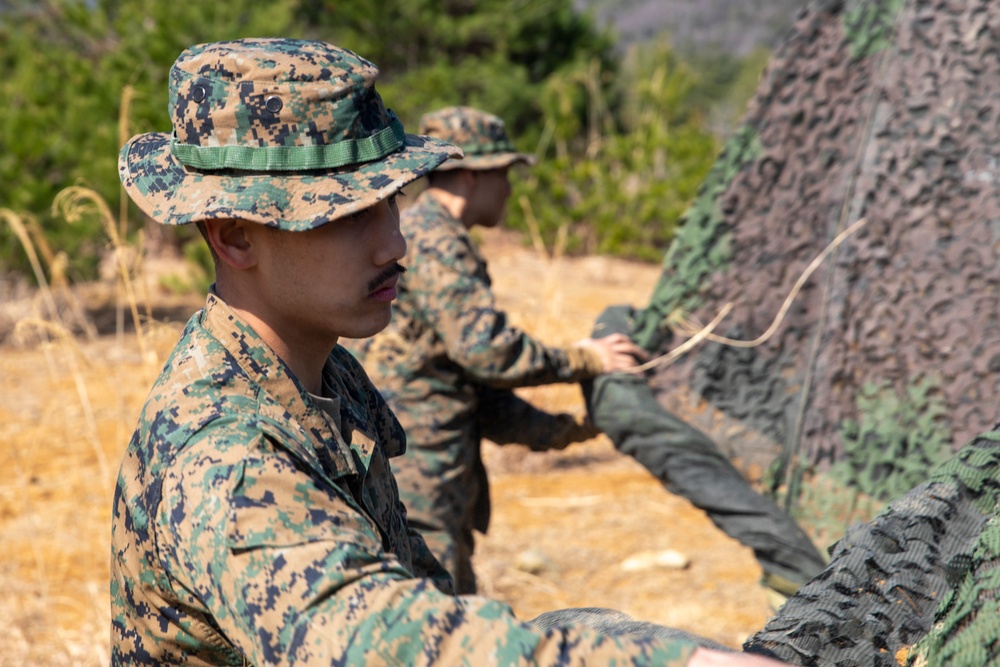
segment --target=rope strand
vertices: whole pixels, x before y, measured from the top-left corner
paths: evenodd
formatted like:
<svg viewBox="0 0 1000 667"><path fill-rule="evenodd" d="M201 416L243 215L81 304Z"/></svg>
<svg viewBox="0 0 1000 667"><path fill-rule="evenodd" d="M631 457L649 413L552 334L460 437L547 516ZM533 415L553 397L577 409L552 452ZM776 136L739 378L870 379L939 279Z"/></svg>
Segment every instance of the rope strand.
<svg viewBox="0 0 1000 667"><path fill-rule="evenodd" d="M712 333L735 305L728 301L708 325L703 325L695 319L685 316L681 311L674 311L667 319L669 328L678 335L690 338L667 353L642 364L618 371L624 373L641 373L652 368L668 365L685 354L704 339L733 347L748 348L759 346L771 338L779 328L792 304L806 282L831 252L844 242L847 238L866 224L867 219L862 217L835 237L817 257L813 259L802 273L785 299L779 311L766 331L755 339L749 341L732 339Z"/></svg>

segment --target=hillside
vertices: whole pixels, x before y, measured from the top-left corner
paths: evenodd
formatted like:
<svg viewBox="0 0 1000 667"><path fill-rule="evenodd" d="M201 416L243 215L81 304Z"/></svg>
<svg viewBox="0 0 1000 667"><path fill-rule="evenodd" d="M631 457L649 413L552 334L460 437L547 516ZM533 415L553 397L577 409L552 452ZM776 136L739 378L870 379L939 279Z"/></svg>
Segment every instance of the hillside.
<svg viewBox="0 0 1000 667"><path fill-rule="evenodd" d="M580 10L592 12L599 24L612 29L618 37L622 46L651 39L665 32L675 45L686 50L702 53L717 50L736 56L745 56L758 47L773 48L790 27L797 11L808 3L804 0L576 0L575 5Z"/></svg>

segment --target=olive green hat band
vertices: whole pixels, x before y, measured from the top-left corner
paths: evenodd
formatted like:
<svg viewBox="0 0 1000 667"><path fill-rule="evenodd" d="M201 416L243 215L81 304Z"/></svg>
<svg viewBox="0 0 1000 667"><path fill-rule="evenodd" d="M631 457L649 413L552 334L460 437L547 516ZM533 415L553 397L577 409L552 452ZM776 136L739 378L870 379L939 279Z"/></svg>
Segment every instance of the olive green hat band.
<svg viewBox="0 0 1000 667"><path fill-rule="evenodd" d="M506 138L490 142L473 142L458 144L466 155L485 155L499 153L513 153L518 151L511 141Z"/></svg>
<svg viewBox="0 0 1000 667"><path fill-rule="evenodd" d="M405 133L401 123L392 111L388 110L390 120L387 126L374 134L364 138L344 139L334 144L287 146L252 146L244 145L204 146L181 143L174 137L171 141L170 150L174 157L187 167L204 170L218 170L229 169L251 171L298 171L334 168L382 159L405 144Z"/></svg>

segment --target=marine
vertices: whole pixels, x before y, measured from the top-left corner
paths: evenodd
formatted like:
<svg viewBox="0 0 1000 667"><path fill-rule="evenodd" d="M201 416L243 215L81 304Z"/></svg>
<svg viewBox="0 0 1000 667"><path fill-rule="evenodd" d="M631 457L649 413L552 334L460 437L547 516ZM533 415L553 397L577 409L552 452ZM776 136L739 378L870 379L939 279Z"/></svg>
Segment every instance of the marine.
<svg viewBox="0 0 1000 667"><path fill-rule="evenodd" d="M433 552L455 579L458 593L476 593L477 586L472 564L476 531L486 533L490 516L489 482L482 460L482 440L526 445L533 450L560 449L600 433L585 417L542 411L516 395L513 388L590 380L599 375L635 366L646 354L622 332L599 339L585 338L568 347L549 346L513 324L495 301L487 263L469 232L476 227L494 227L501 222L510 192L509 171L515 165L535 162L533 156L517 152L500 117L472 107L450 106L422 116L419 133L460 146L466 157L446 162L428 175L428 186L402 214L400 226L407 241L407 274L401 277L393 318L387 329L369 341L353 346L406 432L408 452L391 463L411 524L421 532Z"/></svg>

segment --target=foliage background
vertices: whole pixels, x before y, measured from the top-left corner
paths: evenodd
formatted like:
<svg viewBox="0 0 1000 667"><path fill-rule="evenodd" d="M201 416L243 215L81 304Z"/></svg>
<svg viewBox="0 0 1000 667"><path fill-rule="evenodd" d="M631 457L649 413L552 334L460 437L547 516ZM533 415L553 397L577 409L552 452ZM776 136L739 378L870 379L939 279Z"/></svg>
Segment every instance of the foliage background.
<svg viewBox="0 0 1000 667"><path fill-rule="evenodd" d="M734 124L767 58L766 49L735 57L722 51L681 56L662 36L626 47L568 0L385 0L258 0L181 3L158 0L15 0L0 2L0 176L0 207L35 215L49 243L69 256L68 276L74 280L94 278L103 249L98 220L86 218L70 226L48 210L56 192L71 184L87 184L111 202L120 200L116 161L122 137L142 132L170 130L166 105L168 68L182 49L193 43L254 36L317 37L357 51L383 69L378 89L411 131L422 113L447 104L471 104L504 116L521 149L539 154L540 166L515 178L515 193L509 211L510 224L524 231L536 224L535 236L551 246L562 234L567 252L598 252L651 260L659 260L673 235L675 222L708 171L722 138ZM0 274L27 273L27 263L10 229L0 229ZM182 245L193 236L185 230L168 232L148 227L145 241L152 246ZM147 227L133 208L130 236ZM118 122L127 90L127 129Z"/></svg>

